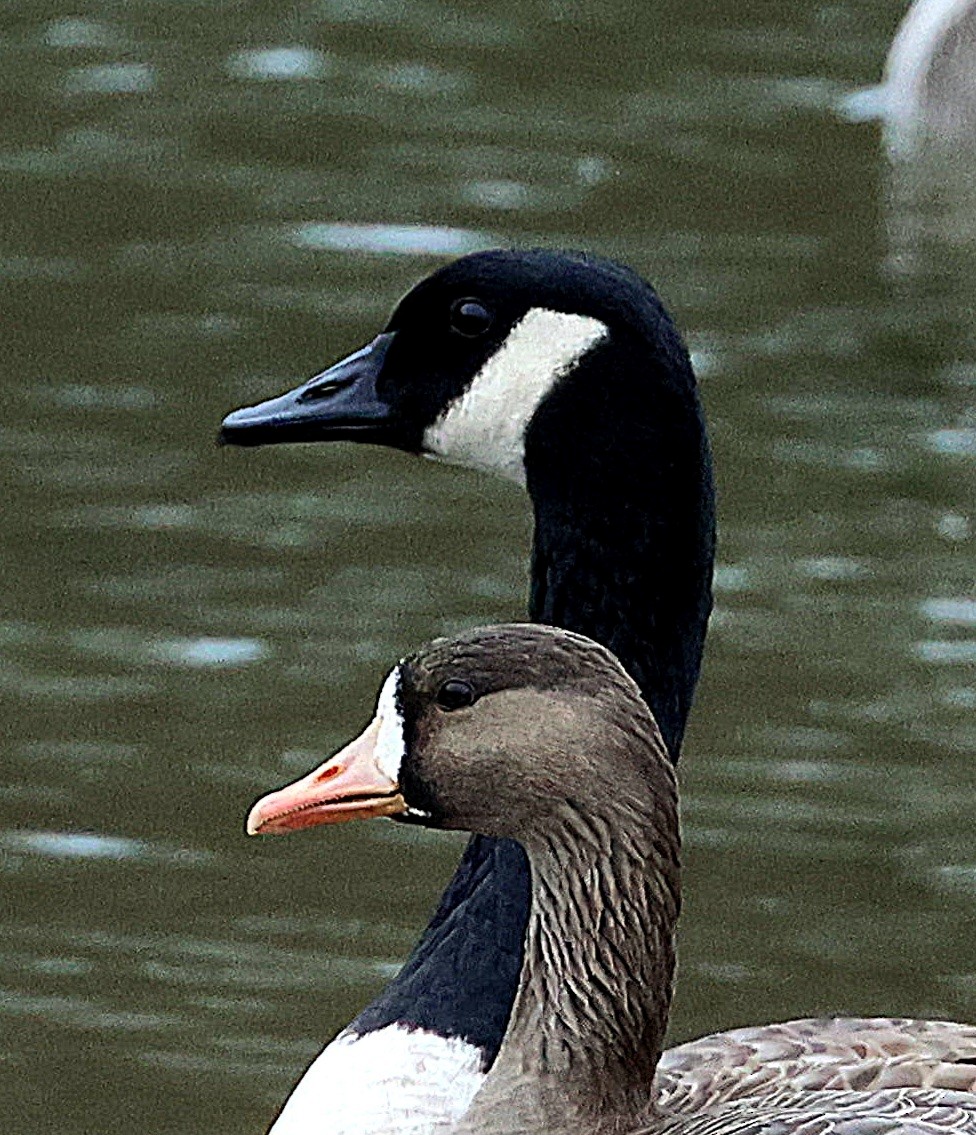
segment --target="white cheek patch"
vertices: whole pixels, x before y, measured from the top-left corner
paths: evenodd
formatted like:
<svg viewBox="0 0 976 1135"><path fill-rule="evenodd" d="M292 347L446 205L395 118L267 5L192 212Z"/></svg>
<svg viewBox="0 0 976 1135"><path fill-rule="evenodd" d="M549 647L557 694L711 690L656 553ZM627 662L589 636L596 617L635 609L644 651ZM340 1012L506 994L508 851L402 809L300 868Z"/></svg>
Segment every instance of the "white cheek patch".
<svg viewBox="0 0 976 1135"><path fill-rule="evenodd" d="M567 373L587 351L610 333L605 323L592 317L533 308L515 325L504 342L474 378L468 389L456 399L424 434L424 447L431 456L480 470L497 473L524 484L524 433L537 407L561 376Z"/></svg>
<svg viewBox="0 0 976 1135"><path fill-rule="evenodd" d="M375 748L375 762L382 772L394 783L399 784L400 770L406 751L406 743L403 717L398 704L397 694L400 681L400 669L398 665L390 673L385 681L378 698L376 713L380 726Z"/></svg>

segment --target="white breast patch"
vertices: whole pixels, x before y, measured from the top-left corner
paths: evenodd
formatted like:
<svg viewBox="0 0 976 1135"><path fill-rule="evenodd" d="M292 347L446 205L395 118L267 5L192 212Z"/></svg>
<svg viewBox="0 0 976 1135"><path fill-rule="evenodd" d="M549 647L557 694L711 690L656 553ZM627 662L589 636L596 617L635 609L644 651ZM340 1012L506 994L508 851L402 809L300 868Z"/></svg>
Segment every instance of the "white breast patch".
<svg viewBox="0 0 976 1135"><path fill-rule="evenodd" d="M409 1030L397 1023L360 1036L343 1032L316 1058L290 1096L268 1135L432 1135L447 1132L466 1111L484 1080L480 1049L458 1038L447 1038L422 1030Z"/></svg>
<svg viewBox="0 0 976 1135"><path fill-rule="evenodd" d="M524 484L524 433L533 413L558 379L570 370L585 352L610 333L605 323L592 317L533 308L516 324L495 354L485 364L466 391L451 404L424 434L425 451L432 457L505 476Z"/></svg>

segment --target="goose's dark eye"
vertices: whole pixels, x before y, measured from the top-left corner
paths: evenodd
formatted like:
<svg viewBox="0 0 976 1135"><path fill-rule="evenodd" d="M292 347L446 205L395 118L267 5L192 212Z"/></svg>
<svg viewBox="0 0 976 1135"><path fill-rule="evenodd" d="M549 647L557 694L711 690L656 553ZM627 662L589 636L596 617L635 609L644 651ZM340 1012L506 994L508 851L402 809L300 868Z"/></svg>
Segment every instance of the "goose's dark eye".
<svg viewBox="0 0 976 1135"><path fill-rule="evenodd" d="M476 299L470 298L456 300L452 305L450 312L451 329L466 337L472 338L480 336L489 330L493 321L493 313Z"/></svg>
<svg viewBox="0 0 976 1135"><path fill-rule="evenodd" d="M438 691L436 697L437 704L446 711L452 711L472 705L475 699L474 689L467 681L453 679L445 682Z"/></svg>

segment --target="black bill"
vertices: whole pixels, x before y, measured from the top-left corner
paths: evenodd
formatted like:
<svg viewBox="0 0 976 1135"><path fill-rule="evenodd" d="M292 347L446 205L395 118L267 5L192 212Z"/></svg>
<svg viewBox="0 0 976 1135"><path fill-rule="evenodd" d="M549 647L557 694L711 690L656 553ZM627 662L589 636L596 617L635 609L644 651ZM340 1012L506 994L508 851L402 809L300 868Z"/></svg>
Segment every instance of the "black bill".
<svg viewBox="0 0 976 1135"><path fill-rule="evenodd" d="M248 446L309 441L352 439L396 446L398 441L393 409L378 395L377 382L394 333L383 333L366 346L292 391L256 405L236 410L224 419L219 435L220 444Z"/></svg>

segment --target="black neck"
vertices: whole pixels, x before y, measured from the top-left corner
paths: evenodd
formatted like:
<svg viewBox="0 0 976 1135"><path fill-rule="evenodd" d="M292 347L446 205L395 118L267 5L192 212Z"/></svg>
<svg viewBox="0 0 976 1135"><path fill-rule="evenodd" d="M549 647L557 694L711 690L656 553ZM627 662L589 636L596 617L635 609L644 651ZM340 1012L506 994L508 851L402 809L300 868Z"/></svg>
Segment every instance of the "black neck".
<svg viewBox="0 0 976 1135"><path fill-rule="evenodd" d="M710 452L694 379L683 344L659 305L654 339L599 349L579 366L564 389L558 387L537 412L526 436L526 479L536 516L529 617L583 633L611 648L637 682L657 720L672 760L676 761L698 677L711 599L714 546L714 503ZM486 1069L492 1065L504 1036L519 980L530 901L529 869L524 851L514 841L474 837L434 917L397 979L349 1027L360 1034L396 1022L466 1039L482 1048ZM603 353L599 368L590 365Z"/></svg>
<svg viewBox="0 0 976 1135"><path fill-rule="evenodd" d="M437 910L402 969L373 1003L363 1010L348 1027L352 1033L363 1034L394 1024L463 1039L482 1049L484 1068L491 1066L504 1036L521 969L531 887L528 863L524 850L512 840L475 836L470 840L455 874L442 896Z"/></svg>
<svg viewBox="0 0 976 1135"><path fill-rule="evenodd" d="M588 366L586 360L563 392L557 388L530 426L526 447L527 486L536 514L529 617L588 635L611 649L636 681L655 716L673 760L677 760L700 669L705 633L710 610L714 547L714 496L710 455L703 417L689 366L681 384L624 385L606 397L605 358Z"/></svg>

